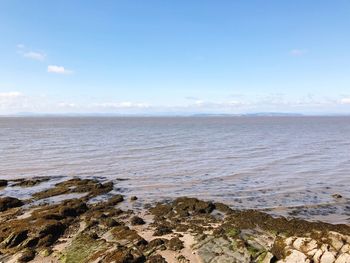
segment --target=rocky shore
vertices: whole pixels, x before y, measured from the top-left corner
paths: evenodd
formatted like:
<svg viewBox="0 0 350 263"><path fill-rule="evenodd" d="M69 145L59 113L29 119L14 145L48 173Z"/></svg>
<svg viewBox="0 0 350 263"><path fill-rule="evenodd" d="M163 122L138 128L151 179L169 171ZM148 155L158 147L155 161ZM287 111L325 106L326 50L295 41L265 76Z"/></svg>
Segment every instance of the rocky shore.
<svg viewBox="0 0 350 263"><path fill-rule="evenodd" d="M142 262L156 263L169 262L201 262L205 263L226 262L254 262L267 263L271 262L350 263L350 226L345 224L336 225L320 222L311 222L295 218L275 217L257 210L235 210L222 203L210 202L187 197L180 197L170 202L161 202L146 205L142 210L130 209L129 203L137 202L137 197L126 198L118 192L117 186L118 182L103 182L99 180L75 178L61 181L47 188L32 192L30 197L21 199L3 194L8 187L34 188L51 180L50 178L34 178L29 180L20 179L9 181L0 179L0 262L70 262L74 263L99 262L135 263Z"/></svg>

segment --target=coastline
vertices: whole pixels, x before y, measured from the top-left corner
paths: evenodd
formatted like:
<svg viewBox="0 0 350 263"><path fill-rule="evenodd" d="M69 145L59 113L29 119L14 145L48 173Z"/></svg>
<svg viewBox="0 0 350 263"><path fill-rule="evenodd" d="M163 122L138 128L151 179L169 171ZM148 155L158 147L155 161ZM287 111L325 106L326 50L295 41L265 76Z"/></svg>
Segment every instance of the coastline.
<svg viewBox="0 0 350 263"><path fill-rule="evenodd" d="M342 263L350 262L350 226L346 224L332 224L321 222L312 222L296 218L275 217L264 212L253 210L243 210L231 209L228 205L186 197L179 197L169 202L162 201L149 204L141 209L133 209L132 203L137 202L137 197L126 198L118 192L118 182L101 182L95 179L74 178L69 180L60 180L50 187L23 198L9 198L2 195L0 199L0 261L5 262L154 262L265 262L331 262ZM0 191L13 186L30 189L54 179L44 177L39 178L8 180L0 180Z"/></svg>

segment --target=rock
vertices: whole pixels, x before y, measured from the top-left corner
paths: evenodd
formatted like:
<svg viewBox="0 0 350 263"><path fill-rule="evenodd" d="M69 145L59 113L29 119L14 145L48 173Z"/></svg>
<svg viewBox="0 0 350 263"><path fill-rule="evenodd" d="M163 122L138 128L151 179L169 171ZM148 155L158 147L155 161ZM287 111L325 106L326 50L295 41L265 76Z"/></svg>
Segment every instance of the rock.
<svg viewBox="0 0 350 263"><path fill-rule="evenodd" d="M172 233L172 229L169 227L165 225L158 225L156 228L155 232L154 232L153 236L161 236L166 235Z"/></svg>
<svg viewBox="0 0 350 263"><path fill-rule="evenodd" d="M331 252L327 251L325 252L324 252L320 259L320 263L333 263L335 261L335 257L334 256Z"/></svg>
<svg viewBox="0 0 350 263"><path fill-rule="evenodd" d="M71 245L66 248L62 253L62 257L60 259L61 262L68 263L72 262L77 263L82 263L91 262L90 259L94 257L98 256L102 255L102 253L106 251L107 247L106 242L100 239L96 240L89 235L82 233L75 237L72 241ZM107 261L102 261L105 262Z"/></svg>
<svg viewBox="0 0 350 263"><path fill-rule="evenodd" d="M26 187L32 187L39 184L43 182L49 181L51 179L47 177L42 177L44 178L38 178L34 179L36 178L25 180L21 180L13 185L13 186Z"/></svg>
<svg viewBox="0 0 350 263"><path fill-rule="evenodd" d="M141 218L137 216L133 216L135 217L132 217L130 221L131 225L141 225L145 224L145 221Z"/></svg>
<svg viewBox="0 0 350 263"><path fill-rule="evenodd" d="M109 198L107 202L109 206L110 205L114 206L116 205L124 200L123 196L119 194L115 195L113 197Z"/></svg>
<svg viewBox="0 0 350 263"><path fill-rule="evenodd" d="M4 187L8 185L8 181L6 180L0 180L0 187Z"/></svg>
<svg viewBox="0 0 350 263"><path fill-rule="evenodd" d="M228 205L221 203L215 203L214 205L216 210L217 210L224 213L228 213L232 212L232 210Z"/></svg>
<svg viewBox="0 0 350 263"><path fill-rule="evenodd" d="M117 226L112 229L111 232L112 235L117 242L122 245L127 245L144 246L148 244L148 242L138 234L137 231L133 230L126 226Z"/></svg>
<svg viewBox="0 0 350 263"><path fill-rule="evenodd" d="M302 247L307 240L306 238L298 238L293 242L293 246L295 249L300 251Z"/></svg>
<svg viewBox="0 0 350 263"><path fill-rule="evenodd" d="M18 257L18 262L28 262L35 258L35 251L31 249L25 249L21 254L19 258Z"/></svg>
<svg viewBox="0 0 350 263"><path fill-rule="evenodd" d="M338 199L342 198L342 195L341 195L337 193L333 194L332 193L332 197Z"/></svg>
<svg viewBox="0 0 350 263"><path fill-rule="evenodd" d="M179 216L187 216L190 214L208 214L212 212L215 208L214 204L210 202L206 202L195 198L181 197L182 198L177 198L174 202L173 208Z"/></svg>
<svg viewBox="0 0 350 263"><path fill-rule="evenodd" d="M243 244L239 244L235 242L230 241L222 237L216 238L211 237L207 237L205 240L201 241L201 245L196 245L197 251L198 256L202 259L204 263L218 263L225 262L229 263L233 262L248 263L252 262L251 259L251 255L248 251Z"/></svg>
<svg viewBox="0 0 350 263"><path fill-rule="evenodd" d="M18 207L23 206L23 202L20 200L16 198L10 197L2 197L4 198L0 198L0 212L2 212L8 210L8 209Z"/></svg>
<svg viewBox="0 0 350 263"><path fill-rule="evenodd" d="M146 258L145 257L141 252L140 250L134 248L130 248L122 247L119 246L116 250L112 251L105 256L102 261L98 261L100 262L111 263L140 263L145 262ZM96 261L97 260L93 261L96 262Z"/></svg>
<svg viewBox="0 0 350 263"><path fill-rule="evenodd" d="M350 261L350 255L345 253L344 253L340 255L339 255L335 262L336 263L349 263Z"/></svg>
<svg viewBox="0 0 350 263"><path fill-rule="evenodd" d="M6 248L10 248L14 247L18 245L26 239L27 239L28 235L28 230L20 230L22 231L11 233L2 243L2 245Z"/></svg>
<svg viewBox="0 0 350 263"><path fill-rule="evenodd" d="M121 224L114 219L112 218L108 218L104 220L103 219L103 224L108 227L110 228L113 227L118 226Z"/></svg>
<svg viewBox="0 0 350 263"><path fill-rule="evenodd" d="M323 251L320 249L318 249L312 258L315 263L319 263L320 261L321 256L323 255Z"/></svg>
<svg viewBox="0 0 350 263"><path fill-rule="evenodd" d="M69 180L61 182L55 185L55 187L39 192L37 192L32 195L34 199L38 200L41 199L59 195L71 193L87 193L87 197L94 197L103 194L105 194L113 190L113 182L108 182L103 184L97 181L98 180L86 179L74 178Z"/></svg>
<svg viewBox="0 0 350 263"><path fill-rule="evenodd" d="M147 261L145 262L148 263L167 263L167 261L160 255L154 255L150 257L149 257Z"/></svg>
<svg viewBox="0 0 350 263"><path fill-rule="evenodd" d="M177 262L180 263L189 263L191 262L187 259L185 259L187 258L182 255L181 255L177 257Z"/></svg>
<svg viewBox="0 0 350 263"><path fill-rule="evenodd" d="M274 255L273 254L269 252L264 252L266 253L262 253L257 259L256 262L263 263L270 263L271 261L274 257Z"/></svg>
<svg viewBox="0 0 350 263"><path fill-rule="evenodd" d="M303 248L301 248L303 252L311 253L313 255L317 250L318 244L316 240L312 239L307 239L310 240L306 243L303 244L305 245L301 247ZM313 251L315 252L312 252Z"/></svg>
<svg viewBox="0 0 350 263"><path fill-rule="evenodd" d="M310 261L307 257L306 255L301 252L297 250L291 250L290 254L283 260L280 262L291 263L309 263Z"/></svg>
<svg viewBox="0 0 350 263"><path fill-rule="evenodd" d="M88 210L86 203L79 201L77 202L68 202L62 205L63 207L59 209L59 214L63 216L64 217L76 217L84 213Z"/></svg>
<svg viewBox="0 0 350 263"><path fill-rule="evenodd" d="M136 201L138 198L135 196L131 196L133 197L130 197L131 202L132 201Z"/></svg>
<svg viewBox="0 0 350 263"><path fill-rule="evenodd" d="M158 238L156 238L154 239L149 242L147 247L149 248L147 249L154 249L159 247L165 244L165 243L164 239Z"/></svg>
<svg viewBox="0 0 350 263"><path fill-rule="evenodd" d="M183 241L182 241L177 237L173 237L175 238L170 239L167 246L168 246L169 249L175 251L179 251L184 248L184 244Z"/></svg>
<svg viewBox="0 0 350 263"><path fill-rule="evenodd" d="M337 251L341 249L342 248L344 244L343 240L344 238L344 236L336 232L330 231L328 234L328 236L330 240L331 244Z"/></svg>
<svg viewBox="0 0 350 263"><path fill-rule="evenodd" d="M38 243L38 246L42 246L47 247L53 244L64 232L67 226L63 224L60 222L50 222L45 225L41 227L38 234L40 239Z"/></svg>
<svg viewBox="0 0 350 263"><path fill-rule="evenodd" d="M341 252L346 253L346 252L350 252L350 245L349 244L345 244L341 249Z"/></svg>

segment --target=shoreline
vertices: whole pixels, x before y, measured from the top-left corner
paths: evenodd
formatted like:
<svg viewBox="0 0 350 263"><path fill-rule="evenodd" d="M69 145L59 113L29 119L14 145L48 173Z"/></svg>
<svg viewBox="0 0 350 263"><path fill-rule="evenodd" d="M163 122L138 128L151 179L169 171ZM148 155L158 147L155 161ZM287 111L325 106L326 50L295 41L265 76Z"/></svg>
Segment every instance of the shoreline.
<svg viewBox="0 0 350 263"><path fill-rule="evenodd" d="M31 197L20 199L0 196L0 262L154 262L201 262L205 263L220 262L325 262L350 263L350 224L332 224L321 222L312 222L296 218L275 217L267 213L256 210L244 210L232 209L225 204L205 201L190 197L179 197L169 202L157 202L149 204L141 209L133 209L133 204L138 201L136 196L126 200L124 196L118 193L118 181L110 182L101 182L95 179L74 178L67 180L60 180L47 189L32 193ZM8 185L30 189L54 179L47 177L26 179L0 180L0 192Z"/></svg>

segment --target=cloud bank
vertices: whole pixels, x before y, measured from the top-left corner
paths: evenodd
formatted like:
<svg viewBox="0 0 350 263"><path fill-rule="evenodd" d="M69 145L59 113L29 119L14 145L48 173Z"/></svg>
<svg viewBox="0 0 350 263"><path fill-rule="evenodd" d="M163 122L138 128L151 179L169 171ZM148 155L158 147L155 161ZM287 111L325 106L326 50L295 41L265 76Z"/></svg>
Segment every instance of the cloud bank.
<svg viewBox="0 0 350 263"><path fill-rule="evenodd" d="M282 94L274 94L259 96L247 96L241 95L239 99L232 100L213 101L196 98L189 101L184 98L183 104L177 105L157 105L145 102L119 101L102 101L98 102L90 101L85 102L77 101L58 101L54 98L43 95L27 95L18 91L11 91L7 92L0 92L0 115L13 114L21 112L44 113L102 113L135 114L180 113L186 114L197 113L221 113L234 114L264 112L283 112L306 113L341 113L350 114L350 97L344 96L336 98L320 98L310 95L304 97L293 99L289 99Z"/></svg>

